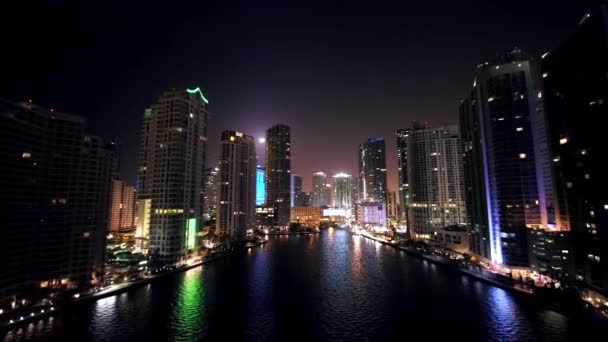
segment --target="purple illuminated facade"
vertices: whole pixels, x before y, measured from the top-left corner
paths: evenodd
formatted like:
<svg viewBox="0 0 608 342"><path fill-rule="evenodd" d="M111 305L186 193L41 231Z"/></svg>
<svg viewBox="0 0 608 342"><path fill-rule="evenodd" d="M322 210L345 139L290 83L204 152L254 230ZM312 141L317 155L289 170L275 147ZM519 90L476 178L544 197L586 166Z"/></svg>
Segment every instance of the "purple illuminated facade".
<svg viewBox="0 0 608 342"><path fill-rule="evenodd" d="M543 176L546 166L547 150L540 145L540 137L544 136L542 121L542 106L538 87L537 70L533 62L524 56L518 49L502 55L491 63L484 63L479 66L470 96L462 101L460 108L460 123L464 160L467 219L469 226L471 251L478 256L495 264L502 264L512 267L529 267L527 230L537 228L546 229L553 220L546 214L552 212Z"/></svg>

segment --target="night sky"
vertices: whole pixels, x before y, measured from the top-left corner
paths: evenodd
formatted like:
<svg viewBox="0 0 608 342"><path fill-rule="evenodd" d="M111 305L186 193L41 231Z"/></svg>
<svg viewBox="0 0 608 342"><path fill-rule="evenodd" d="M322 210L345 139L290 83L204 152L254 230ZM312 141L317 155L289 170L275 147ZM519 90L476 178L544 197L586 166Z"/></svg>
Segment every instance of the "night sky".
<svg viewBox="0 0 608 342"><path fill-rule="evenodd" d="M587 6L588 1L403 1L392 3L377 1L255 1L237 2L175 1L158 3L151 1L16 1L18 8L2 4L0 25L1 51L0 97L16 101L32 99L39 104L61 111L87 117L89 130L107 138L118 137L123 143L121 173L130 183L135 181L141 119L144 111L165 89L201 86L210 102L209 165L216 161L219 135L223 129L236 129L260 138L273 123L285 123L292 127L292 172L303 175L305 189L310 190L312 173L321 170L329 174L341 171L357 174L357 145L370 137L386 137L389 189L397 190L395 131L417 119L433 125L456 124L460 99L471 89L474 69L478 63L516 46L536 57L552 48L574 31ZM263 161L261 145L257 157Z"/></svg>

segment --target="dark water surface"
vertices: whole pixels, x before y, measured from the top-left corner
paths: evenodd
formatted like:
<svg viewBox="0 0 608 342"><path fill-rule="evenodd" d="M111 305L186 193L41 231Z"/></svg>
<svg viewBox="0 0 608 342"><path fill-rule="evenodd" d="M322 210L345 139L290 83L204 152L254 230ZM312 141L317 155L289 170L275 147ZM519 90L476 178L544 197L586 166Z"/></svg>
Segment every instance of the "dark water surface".
<svg viewBox="0 0 608 342"><path fill-rule="evenodd" d="M450 341L608 341L608 325L606 321L585 316L563 315L549 309L527 297L510 293L405 254L392 248L342 230L330 230L315 236L276 237L264 246L237 253L195 269L159 280L132 291L73 308L54 317L6 335L4 341L27 340L79 341L232 341L237 340L268 341L320 340L329 341L439 340Z"/></svg>

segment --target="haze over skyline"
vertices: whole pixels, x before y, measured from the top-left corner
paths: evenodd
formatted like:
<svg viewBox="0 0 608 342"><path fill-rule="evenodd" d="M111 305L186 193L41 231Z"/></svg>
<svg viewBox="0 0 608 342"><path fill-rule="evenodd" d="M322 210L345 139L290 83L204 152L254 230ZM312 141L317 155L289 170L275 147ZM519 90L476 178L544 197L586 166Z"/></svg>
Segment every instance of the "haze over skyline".
<svg viewBox="0 0 608 342"><path fill-rule="evenodd" d="M312 174L320 169L330 176L340 171L357 175L357 146L369 137L384 137L386 141L388 184L391 191L397 190L395 132L397 128L409 127L412 120L426 121L433 126L458 123L458 103L469 92L476 64L516 46L535 57L554 47L572 32L589 4L586 0L563 7L545 0L532 3L524 1L501 3L474 1L453 3L389 4L369 7L366 2L285 4L280 2L248 3L232 7L224 3L187 2L181 5L120 3L119 12L113 2L73 4L53 0L33 9L24 7L7 10L9 20L1 24L4 32L20 31L6 37L7 62L2 63L3 82L0 90L5 97L15 101L31 99L40 105L87 117L91 132L108 138L117 137L123 142L121 174L129 182L135 181L141 124L144 109L155 102L160 93L171 88L201 87L210 101L210 119L208 166L215 164L220 132L226 129L240 130L257 138L264 136L266 129L279 122L292 126L292 172L303 176L305 190L310 191ZM258 159L263 162L263 150L258 143ZM27 19L28 25L18 24Z"/></svg>

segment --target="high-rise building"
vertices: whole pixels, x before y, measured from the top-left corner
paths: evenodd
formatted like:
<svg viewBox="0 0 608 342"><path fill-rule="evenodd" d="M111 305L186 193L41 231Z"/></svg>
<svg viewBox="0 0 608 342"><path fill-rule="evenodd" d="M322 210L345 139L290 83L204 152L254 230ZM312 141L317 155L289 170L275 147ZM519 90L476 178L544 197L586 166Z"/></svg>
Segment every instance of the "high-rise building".
<svg viewBox="0 0 608 342"><path fill-rule="evenodd" d="M278 124L268 129L266 133L266 205L275 207L275 226L283 228L288 227L290 221L289 217L290 215L291 161L290 130L289 126Z"/></svg>
<svg viewBox="0 0 608 342"><path fill-rule="evenodd" d="M456 126L450 126L435 128L427 128L417 125L409 134L406 142L407 146L409 191L409 230L412 237L420 239L430 239L433 234L441 228L466 222L466 218L464 202L464 187L461 145Z"/></svg>
<svg viewBox="0 0 608 342"><path fill-rule="evenodd" d="M311 205L316 207L320 207L328 205L327 196L326 185L327 183L326 174L322 172L317 172L313 174L312 186Z"/></svg>
<svg viewBox="0 0 608 342"><path fill-rule="evenodd" d="M19 104L0 99L0 160L1 188L0 205L3 213L2 217L0 245L0 298L14 297L21 301L37 289L60 288L77 288L100 284L104 273L105 244L111 184L112 150L108 143L97 137L85 134L85 120L81 117L42 108L29 102Z"/></svg>
<svg viewBox="0 0 608 342"><path fill-rule="evenodd" d="M112 165L111 169L112 177L113 180L116 180L120 179L120 155L121 145L122 145L119 139L117 138L113 138L109 143L109 147L113 152Z"/></svg>
<svg viewBox="0 0 608 342"><path fill-rule="evenodd" d="M198 246L196 238L201 217L201 202L202 198L207 136L207 101L200 89L175 89L162 93L156 104L145 110L140 154L138 202L150 200L149 218L138 218L138 220L149 221L149 242L148 247L156 262L169 265L179 264L186 259L189 250L193 250Z"/></svg>
<svg viewBox="0 0 608 342"><path fill-rule="evenodd" d="M608 167L605 161L605 125L601 123L608 113L608 80L606 76L606 62L608 58L608 7L605 3L588 11L581 20L575 33L558 47L543 56L541 73L544 86L542 97L545 103L551 164L555 176L556 224L558 230L570 230L576 256L576 273L588 286L608 292L608 176Z"/></svg>
<svg viewBox="0 0 608 342"><path fill-rule="evenodd" d="M219 167L212 167L205 170L204 186L203 209L203 221L215 221L216 217L218 201L219 189Z"/></svg>
<svg viewBox="0 0 608 342"><path fill-rule="evenodd" d="M256 205L261 206L265 204L266 198L266 188L265 169L258 165L257 164L256 171Z"/></svg>
<svg viewBox="0 0 608 342"><path fill-rule="evenodd" d="M300 194L299 200L298 198L297 201L299 205L300 203L302 207L312 206L311 205L311 197L309 193L302 191Z"/></svg>
<svg viewBox="0 0 608 342"><path fill-rule="evenodd" d="M256 160L255 142L253 137L236 131L224 131L221 136L219 171L220 182L219 189L219 201L216 233L228 237L233 241L243 241L246 236L246 230L253 227L255 223Z"/></svg>
<svg viewBox="0 0 608 342"><path fill-rule="evenodd" d="M398 202L398 217L401 222L407 224L407 216L409 197L409 183L407 177L407 139L412 129L397 129L397 156L398 178L398 193L399 197Z"/></svg>
<svg viewBox="0 0 608 342"><path fill-rule="evenodd" d="M303 205L304 197L303 199L302 177L299 175L293 175L292 173L291 178L291 207L296 206L300 207L305 205Z"/></svg>
<svg viewBox="0 0 608 342"><path fill-rule="evenodd" d="M467 218L471 237L470 248L473 253L496 264L503 264L510 267L530 267L527 238L527 228L541 228L549 225L547 192L539 187L544 181L537 182L537 177L543 173L537 167L537 161L540 165L544 156L534 141L542 124L539 118L543 110L538 101L539 95L536 66L517 48L489 62L479 65L469 97L462 101L460 108L460 124L464 158Z"/></svg>
<svg viewBox="0 0 608 342"><path fill-rule="evenodd" d="M332 206L334 205L334 201L332 187L330 183L327 183L325 187L325 191L326 195L325 196L327 204L327 206Z"/></svg>
<svg viewBox="0 0 608 342"><path fill-rule="evenodd" d="M352 200L352 207L354 211L360 201L359 200L359 181L357 176L353 176L351 184L352 186L351 194Z"/></svg>
<svg viewBox="0 0 608 342"><path fill-rule="evenodd" d="M389 191L387 194L387 215L388 219L392 220L396 220L398 215L397 214L398 212L397 207L398 209L397 200L397 193L393 191Z"/></svg>
<svg viewBox="0 0 608 342"><path fill-rule="evenodd" d="M114 178L112 181L111 200L109 212L108 232L119 232L132 231L135 227L135 198L136 196L135 187L128 185L123 181Z"/></svg>
<svg viewBox="0 0 608 342"><path fill-rule="evenodd" d="M385 146L385 142L383 138L378 138L374 139L369 139L364 143L359 146L359 201L364 202L386 202L387 196L386 161Z"/></svg>
<svg viewBox="0 0 608 342"><path fill-rule="evenodd" d="M334 204L334 208L339 209L348 210L352 210L353 201L352 198L352 176L344 173L339 173L333 176Z"/></svg>

